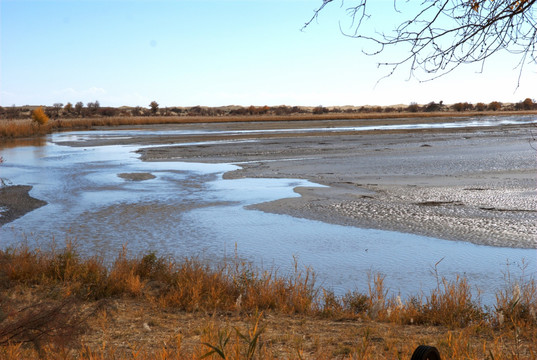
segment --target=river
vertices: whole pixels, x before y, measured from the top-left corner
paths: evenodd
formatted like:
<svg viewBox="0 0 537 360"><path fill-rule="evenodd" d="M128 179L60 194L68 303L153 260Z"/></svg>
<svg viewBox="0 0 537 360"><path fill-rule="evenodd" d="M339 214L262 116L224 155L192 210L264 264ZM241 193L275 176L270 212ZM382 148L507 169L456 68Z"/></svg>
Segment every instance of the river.
<svg viewBox="0 0 537 360"><path fill-rule="evenodd" d="M321 186L304 180L294 179L223 179L223 173L236 169L238 165L177 162L143 162L135 152L140 146L95 146L73 147L62 145L63 142L83 139L132 136L132 130L74 132L49 135L42 144L17 146L0 150L0 155L5 159L0 176L17 185L33 185L31 195L49 203L0 228L0 246L4 248L24 243L32 247L47 248L53 242L62 245L68 240L74 242L83 255L98 254L110 259L126 246L132 255L154 251L161 255L177 257L195 257L212 262L234 259L249 261L263 269L276 269L282 275L293 271L295 258L300 267L311 267L317 275L317 284L340 294L350 290L367 291L368 274L380 273L386 276L385 283L391 294L411 295L426 294L437 285L438 276L453 279L460 275L468 278L476 293L480 292L483 303L493 303L495 291L505 287L507 275L516 278L535 276L535 249L520 249L484 246L401 233L336 225L246 209L250 205L298 195L292 190L298 186ZM130 180L131 174L152 174L145 181Z"/></svg>

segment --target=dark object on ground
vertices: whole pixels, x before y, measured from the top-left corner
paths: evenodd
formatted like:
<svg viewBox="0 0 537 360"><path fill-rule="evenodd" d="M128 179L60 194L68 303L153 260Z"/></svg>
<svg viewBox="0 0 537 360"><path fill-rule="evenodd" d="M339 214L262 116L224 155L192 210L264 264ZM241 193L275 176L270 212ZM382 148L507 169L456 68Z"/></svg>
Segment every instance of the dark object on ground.
<svg viewBox="0 0 537 360"><path fill-rule="evenodd" d="M440 355L438 351L435 347L423 345L419 345L415 350L411 358L411 360L439 360L441 359Z"/></svg>

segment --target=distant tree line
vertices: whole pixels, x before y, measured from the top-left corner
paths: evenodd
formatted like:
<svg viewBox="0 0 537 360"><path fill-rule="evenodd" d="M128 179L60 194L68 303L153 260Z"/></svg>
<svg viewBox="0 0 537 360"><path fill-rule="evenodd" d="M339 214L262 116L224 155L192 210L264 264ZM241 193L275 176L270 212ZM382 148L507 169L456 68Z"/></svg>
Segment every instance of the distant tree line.
<svg viewBox="0 0 537 360"><path fill-rule="evenodd" d="M475 104L464 102L446 105L441 101L437 103L433 101L425 105L413 103L407 106L364 106L326 107L322 106L312 107L290 106L235 106L213 107L196 106L190 107L160 107L156 101L152 101L148 108L140 107L102 107L98 101L89 102L85 105L81 102L64 104L55 102L52 106L42 106L45 113L50 119L71 118L112 117L117 116L121 117L140 116L246 116L273 115L277 116L303 114L354 113L395 113L408 112L412 113L423 112L445 112L452 111L456 112L475 111L514 111L537 110L537 101L527 98L515 104L506 104L496 101L487 104L479 102ZM14 106L8 107L0 107L0 119L23 119L30 118L36 106Z"/></svg>

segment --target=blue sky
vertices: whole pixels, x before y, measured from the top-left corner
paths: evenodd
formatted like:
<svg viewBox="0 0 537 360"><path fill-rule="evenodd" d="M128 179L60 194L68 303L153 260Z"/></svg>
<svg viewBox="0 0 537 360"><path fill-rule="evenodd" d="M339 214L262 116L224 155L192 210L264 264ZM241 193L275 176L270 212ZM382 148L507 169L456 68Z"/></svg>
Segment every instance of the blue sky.
<svg viewBox="0 0 537 360"><path fill-rule="evenodd" d="M369 45L342 35L340 28L349 25L345 10L336 1L326 8L317 21L304 31L299 30L322 0L164 0L160 1L104 0L0 0L1 22L0 105L50 105L57 102L66 103L98 101L104 106L147 106L154 99L162 106L279 105L331 106L336 105L379 105L419 103L442 100L446 103L491 101L516 102L528 97L535 98L537 77L536 64L528 65L517 90L517 58L504 54L489 59L482 74L478 65L467 66L432 82L421 83L415 79L408 80L408 73L403 70L377 84L388 70L377 67L377 63L401 56L404 49L393 49L377 57L364 56L361 49L370 49ZM373 30L397 25L388 12L383 12L382 6L392 7L392 0L376 1L380 14L368 26Z"/></svg>

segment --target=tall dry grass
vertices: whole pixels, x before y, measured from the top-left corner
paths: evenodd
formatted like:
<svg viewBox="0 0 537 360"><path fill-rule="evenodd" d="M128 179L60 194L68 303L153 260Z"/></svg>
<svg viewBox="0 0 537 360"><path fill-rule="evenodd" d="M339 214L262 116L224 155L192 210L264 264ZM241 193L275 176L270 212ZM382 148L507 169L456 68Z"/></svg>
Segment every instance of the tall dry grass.
<svg viewBox="0 0 537 360"><path fill-rule="evenodd" d="M124 248L110 264L97 257L82 257L69 242L65 247L44 251L23 246L0 251L0 359L65 358L101 359L114 358L151 359L199 359L203 357L211 359L275 359L283 355L266 341L266 328L262 312L338 320L373 321L409 326L438 326L446 328L445 335L435 341L445 358L458 359L506 358L515 359L536 358L535 344L537 340L537 289L534 279L511 281L497 296L497 303L490 308L482 307L472 296L467 280L461 277L451 281L440 279L438 287L429 294L403 299L388 296L382 275L371 276L369 289L365 292L352 292L339 296L316 286L312 270L296 267L293 274L283 277L272 271L261 271L244 262L212 264L195 259L178 260L160 257L153 253L131 257ZM198 347L182 349L179 335L175 345L155 352L133 346L130 353L103 345L101 349L71 346L70 334L76 334L85 318L96 311L90 311L95 300L127 298L151 304L158 309L204 314L233 313L248 320L248 326L239 328L216 320L210 321L200 334ZM325 353L320 345L313 358L387 358L412 351L410 345L402 347L401 342L389 341L379 349L375 339L365 332L350 346L341 346L337 355ZM31 333L24 328L35 312L19 308L23 302L17 296L25 288L41 294L36 309L46 309L50 314L50 321L41 321ZM48 334L39 341L22 341L35 332ZM288 358L305 358L298 347ZM477 346L473 340L477 334L488 339ZM14 335L13 328L26 330ZM45 301L57 302L56 308ZM379 357L376 351L382 351L383 356Z"/></svg>
<svg viewBox="0 0 537 360"><path fill-rule="evenodd" d="M294 274L287 276L278 276L273 271L259 271L246 262L211 264L194 259L184 259L180 261L158 257L153 253L138 257L129 257L125 248L109 266L99 257L82 258L70 243L65 248L58 250L43 251L22 246L14 249L0 250L0 288L8 289L14 286L53 286L61 291L62 296L67 297L73 296L83 300L96 300L117 296L124 296L151 300L163 307L191 311L238 311L273 310L286 313L309 313L313 311L316 294L313 273L308 269L300 270L297 265Z"/></svg>
<svg viewBox="0 0 537 360"><path fill-rule="evenodd" d="M39 125L30 119L13 120L5 119L0 119L0 138L16 138L47 134L56 131L62 131L84 129L89 129L105 126L138 125L171 124L221 123L228 122L254 122L258 121L271 122L283 121L334 120L360 120L373 119L438 118L439 122L441 118L450 117L461 117L493 115L497 116L498 112L442 112L420 113L403 113L395 112L393 113L340 113L318 114L275 115L223 116L121 116L77 118L58 118ZM500 115L514 115L535 114L535 111L503 111Z"/></svg>

